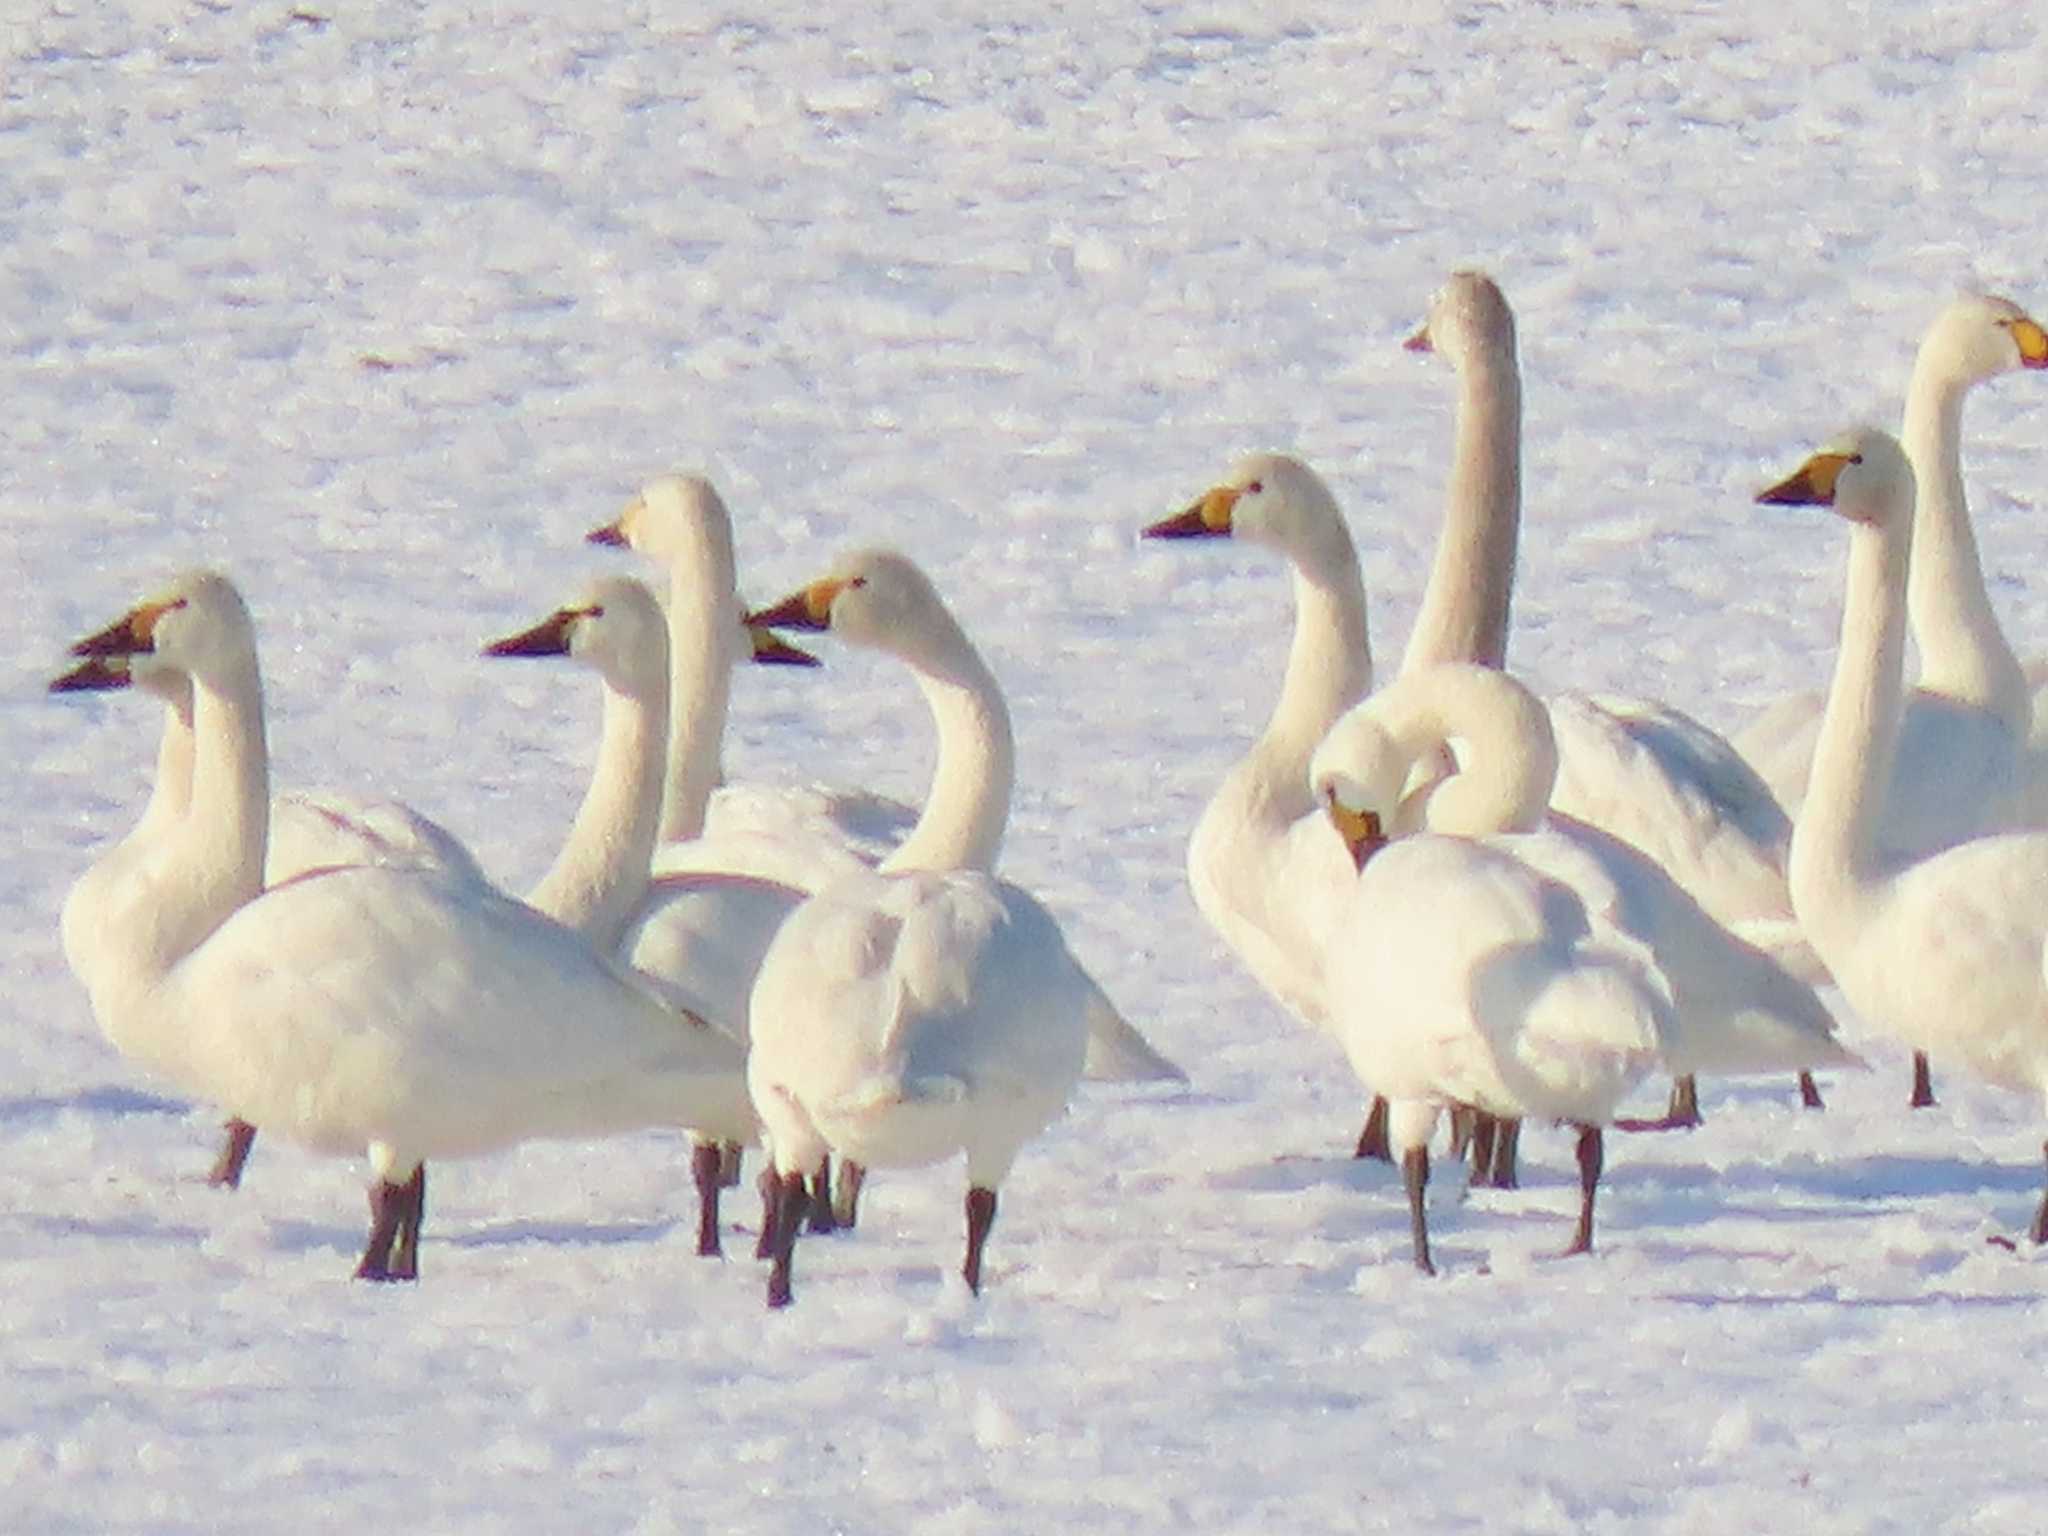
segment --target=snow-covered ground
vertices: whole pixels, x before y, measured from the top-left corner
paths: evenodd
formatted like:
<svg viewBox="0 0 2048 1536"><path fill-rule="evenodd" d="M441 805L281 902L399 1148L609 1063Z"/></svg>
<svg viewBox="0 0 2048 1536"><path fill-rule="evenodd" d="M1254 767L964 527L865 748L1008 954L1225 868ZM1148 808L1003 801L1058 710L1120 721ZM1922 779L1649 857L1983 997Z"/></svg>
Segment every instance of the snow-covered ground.
<svg viewBox="0 0 2048 1536"><path fill-rule="evenodd" d="M1449 429L1448 370L1398 347L1452 265L1484 263L1518 305L1527 388L1530 492L1512 658L1532 679L1661 695L1723 728L1829 667L1844 537L1825 517L1752 507L1751 491L1849 418L1894 419L1919 330L1959 283L2047 307L2048 20L2021 4L1294 3L969 5L694 7L18 0L0 22L0 677L11 855L0 863L0 1497L9 1531L166 1533L409 1525L431 1531L2012 1532L2039 1531L2048 1269L1984 1240L2024 1228L2041 1185L2038 1107L1946 1076L1938 1110L1906 1115L1904 1053L1882 1042L1813 1116L1778 1082L1707 1089L1702 1131L1612 1143L1598 1254L1555 1263L1575 1196L1567 1137L1532 1129L1526 1189L1438 1203L1440 1280L1413 1273L1396 1180L1346 1157L1358 1096L1336 1049L1287 1022L1199 922L1180 873L1187 830L1270 703L1290 620L1284 573L1251 550L1140 546L1135 530L1203 489L1240 449L1286 447L1321 467L1353 518L1384 656L1398 655L1434 538ZM765 1315L757 1265L694 1259L685 1155L671 1136L549 1147L437 1169L421 1286L349 1284L363 1216L359 1170L264 1142L239 1195L203 1187L214 1122L120 1061L98 1035L56 943L62 892L141 806L157 721L139 699L48 700L63 646L184 565L229 567L257 612L280 782L394 794L448 821L515 890L539 873L581 790L597 706L581 673L479 660L478 642L538 618L609 556L579 543L649 473L704 466L729 493L749 591L775 597L852 543L895 542L926 562L1011 689L1023 761L1006 871L1045 896L1124 1008L1193 1072L1186 1094L1088 1089L1007 1184L981 1299L959 1287L956 1173L879 1179L860 1234L803 1249L794 1310ZM824 673L742 678L727 756L735 777L827 778L915 797L930 759L928 724L898 668L830 646ZM1967 418L1971 494L1996 598L2023 651L2048 650L2040 381L2027 376L1985 388Z"/></svg>

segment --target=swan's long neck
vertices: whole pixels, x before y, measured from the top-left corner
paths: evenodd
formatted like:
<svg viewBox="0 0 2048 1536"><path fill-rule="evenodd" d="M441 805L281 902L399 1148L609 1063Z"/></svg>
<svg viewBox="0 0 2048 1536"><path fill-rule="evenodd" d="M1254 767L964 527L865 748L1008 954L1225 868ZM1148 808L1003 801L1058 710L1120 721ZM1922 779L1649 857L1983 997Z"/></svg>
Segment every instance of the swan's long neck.
<svg viewBox="0 0 2048 1536"><path fill-rule="evenodd" d="M1985 585L1981 562L1968 512L1960 458L1962 412L1970 381L1949 365L1939 336L1923 345L1910 385L1901 438L1918 483L1907 591L1912 632L1920 654L1920 687L1998 711L2019 728L2024 722L2028 693L2023 669L2001 629Z"/></svg>
<svg viewBox="0 0 2048 1536"><path fill-rule="evenodd" d="M590 785L569 833L553 865L525 899L530 906L583 933L602 952L614 948L626 922L645 894L662 806L664 753L668 740L666 695L656 684L637 693L607 684L599 748Z"/></svg>
<svg viewBox="0 0 2048 1536"><path fill-rule="evenodd" d="M1878 833L1902 710L1901 682L1906 632L1904 596L1910 539L1908 526L1857 523L1852 534L1839 653L1814 754L1808 792L1791 841L1788 874L1798 916L1827 953L1827 932L1839 928L1869 896L1879 875Z"/></svg>
<svg viewBox="0 0 2048 1536"><path fill-rule="evenodd" d="M191 709L189 803L182 818L162 828L163 874L154 898L123 930L124 963L109 972L104 994L95 992L95 1008L111 1031L118 1033L129 1019L148 1016L147 996L176 964L206 940L225 920L261 892L268 831L269 781L259 673L252 657L244 669L217 686L195 680ZM186 754L159 749L159 771ZM167 721L167 739L182 727Z"/></svg>
<svg viewBox="0 0 2048 1536"><path fill-rule="evenodd" d="M1505 348L1469 359L1460 371L1460 396L1444 523L1425 594L1402 660L1402 672L1445 661L1465 661L1496 668L1504 666L1521 507L1521 388L1512 343Z"/></svg>
<svg viewBox="0 0 2048 1536"><path fill-rule="evenodd" d="M993 870L1009 815L1015 770L1015 750L1008 707L993 675L963 632L956 631L911 663L932 715L937 735L937 753L931 786L917 824L881 867L886 872L905 870Z"/></svg>
<svg viewBox="0 0 2048 1536"><path fill-rule="evenodd" d="M188 688L165 697L164 724L158 752L156 777L149 802L132 837L154 836L184 819L191 806L195 749L192 696Z"/></svg>
<svg viewBox="0 0 2048 1536"><path fill-rule="evenodd" d="M1376 695L1369 706L1413 770L1429 767L1455 745L1456 772L1428 783L1403 800L1395 833L1424 829L1463 836L1529 831L1541 824L1554 784L1559 759L1547 711L1526 690L1491 671L1462 667L1449 667L1407 674Z"/></svg>
<svg viewBox="0 0 2048 1536"><path fill-rule="evenodd" d="M671 672L667 777L657 836L662 843L698 837L702 833L710 794L723 782L721 749L743 616L735 590L735 564L729 533L709 526L695 530L689 542L670 557L671 580L667 612Z"/></svg>
<svg viewBox="0 0 2048 1536"><path fill-rule="evenodd" d="M1290 821L1315 810L1307 775L1312 754L1337 718L1371 691L1372 674L1365 595L1354 546L1343 531L1341 548L1313 565L1297 560L1294 567L1295 626L1280 696L1260 740L1233 774L1240 794L1258 798L1278 818Z"/></svg>

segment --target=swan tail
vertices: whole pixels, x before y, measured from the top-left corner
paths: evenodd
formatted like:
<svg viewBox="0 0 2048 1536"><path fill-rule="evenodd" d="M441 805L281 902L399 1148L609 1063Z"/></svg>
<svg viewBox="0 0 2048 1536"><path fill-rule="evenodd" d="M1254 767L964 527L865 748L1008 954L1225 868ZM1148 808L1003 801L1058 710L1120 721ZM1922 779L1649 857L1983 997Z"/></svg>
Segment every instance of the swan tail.
<svg viewBox="0 0 2048 1536"><path fill-rule="evenodd" d="M1179 1065L1152 1046L1145 1036L1119 1013L1107 998L1098 993L1088 1008L1086 1050L1083 1075L1087 1080L1103 1082L1187 1082L1187 1074Z"/></svg>

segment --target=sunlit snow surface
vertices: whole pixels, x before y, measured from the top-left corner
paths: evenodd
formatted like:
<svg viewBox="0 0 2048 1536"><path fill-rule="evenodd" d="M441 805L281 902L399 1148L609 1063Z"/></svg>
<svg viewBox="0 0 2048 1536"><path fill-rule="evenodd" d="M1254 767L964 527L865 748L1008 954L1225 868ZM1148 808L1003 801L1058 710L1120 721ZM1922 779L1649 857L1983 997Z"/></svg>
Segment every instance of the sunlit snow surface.
<svg viewBox="0 0 2048 1536"><path fill-rule="evenodd" d="M2024 1230L2041 1184L2039 1107L1943 1075L1940 1109L1907 1116L1904 1053L1879 1041L1816 1117L1777 1081L1709 1089L1699 1133L1613 1140L1596 1256L1557 1263L1575 1194L1567 1138L1532 1127L1524 1191L1437 1200L1439 1281L1414 1274L1396 1180L1346 1158L1359 1098L1336 1049L1284 1020L1196 917L1180 872L1187 830L1270 704L1290 618L1285 574L1253 550L1139 546L1135 529L1201 491L1241 449L1286 447L1324 470L1358 532L1384 660L1398 655L1435 535L1450 421L1448 370L1398 347L1452 265L1484 263L1518 306L1527 383L1529 503L1511 657L1532 679L1652 693L1724 727L1829 667L1844 538L1825 518L1749 505L1749 492L1851 418L1894 420L1919 331L1958 284L2048 307L2048 20L2026 5L1703 3L1021 6L673 6L18 1L0 21L0 705L7 755L0 936L9 1019L0 1069L0 1523L15 1531L1481 1532L2019 1532L2039 1529L2048 1267L1985 1241ZM663 1135L436 1167L419 1288L350 1284L364 1213L358 1169L263 1142L239 1195L205 1189L214 1114L166 1098L102 1042L57 949L63 890L141 808L157 721L140 699L46 699L64 645L182 566L221 563L245 586L263 637L279 782L395 794L448 821L515 890L539 874L581 791L597 710L587 675L475 655L617 559L580 543L645 476L703 466L729 493L748 592L774 598L854 543L899 543L926 562L1012 692L1022 764L1006 870L1048 899L1120 1004L1193 1073L1185 1095L1089 1089L1006 1185L981 1300L961 1289L958 1172L878 1178L861 1232L800 1250L794 1310L764 1315L747 1199L729 1261L694 1259L685 1153ZM742 678L727 755L732 773L921 791L930 730L900 668L826 643L827 671ZM1997 603L2025 652L2048 652L2042 383L2029 375L1981 390L1966 420L1971 496Z"/></svg>

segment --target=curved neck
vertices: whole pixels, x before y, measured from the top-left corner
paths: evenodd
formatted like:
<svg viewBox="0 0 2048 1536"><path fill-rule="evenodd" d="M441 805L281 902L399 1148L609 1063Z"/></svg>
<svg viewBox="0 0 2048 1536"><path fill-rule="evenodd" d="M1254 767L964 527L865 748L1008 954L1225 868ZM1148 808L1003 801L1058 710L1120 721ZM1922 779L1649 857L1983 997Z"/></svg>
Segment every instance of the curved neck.
<svg viewBox="0 0 2048 1536"><path fill-rule="evenodd" d="M164 724L158 752L156 776L148 804L133 836L153 835L185 818L191 805L195 748L192 697L187 690L179 697L165 698Z"/></svg>
<svg viewBox="0 0 2048 1536"><path fill-rule="evenodd" d="M1877 831L1898 736L1906 623L1904 596L1910 539L1910 526L1857 523L1853 528L1838 658L1815 749L1806 798L1794 828L1787 870L1799 919L1821 943L1825 960L1828 931L1866 897L1879 872Z"/></svg>
<svg viewBox="0 0 2048 1536"><path fill-rule="evenodd" d="M723 782L721 747L742 626L730 545L707 535L671 560L671 580L667 614L670 660L666 783L659 815L658 840L663 843L697 837L702 833L710 794Z"/></svg>
<svg viewBox="0 0 2048 1536"><path fill-rule="evenodd" d="M1307 776L1312 753L1337 719L1371 690L1372 678L1366 599L1354 547L1347 531L1342 533L1342 554L1317 562L1314 570L1297 559L1294 566L1295 622L1289 657L1279 699L1259 741L1233 774L1240 794L1262 796L1275 814L1290 821L1316 809Z"/></svg>
<svg viewBox="0 0 2048 1536"><path fill-rule="evenodd" d="M1464 661L1492 667L1504 666L1521 507L1520 462L1521 400L1517 365L1511 344L1494 354L1470 357L1459 371L1459 404L1444 523L1424 597L1402 659L1402 672L1446 661Z"/></svg>
<svg viewBox="0 0 2048 1536"><path fill-rule="evenodd" d="M1972 382L1948 365L1935 337L1921 349L1910 384L1900 440L1914 468L1918 489L1913 517L1907 599L1913 635L1920 654L1920 686L1998 712L2018 728L2024 724L2028 695L2023 669L2001 630L1988 593L1968 511L1960 460L1963 403Z"/></svg>
<svg viewBox="0 0 2048 1536"><path fill-rule="evenodd" d="M609 952L646 891L662 806L664 749L667 743L667 701L662 685L652 685L639 694L606 683L600 744L590 784L568 835L551 868L525 898L529 906L584 934L601 952Z"/></svg>
<svg viewBox="0 0 2048 1536"><path fill-rule="evenodd" d="M1451 748L1457 767L1448 777L1434 778L1404 797L1393 828L1395 834L1424 829L1461 836L1530 831L1541 825L1554 785L1559 759L1547 711L1528 691L1502 674L1474 665L1455 665L1408 673L1374 697L1368 706L1412 770L1430 768Z"/></svg>
<svg viewBox="0 0 2048 1536"><path fill-rule="evenodd" d="M964 634L955 630L955 639L932 655L910 661L930 709L938 738L933 778L920 817L901 845L880 865L884 872L911 870L993 870L1008 819L1015 772L1014 744L1008 707L992 673Z"/></svg>

